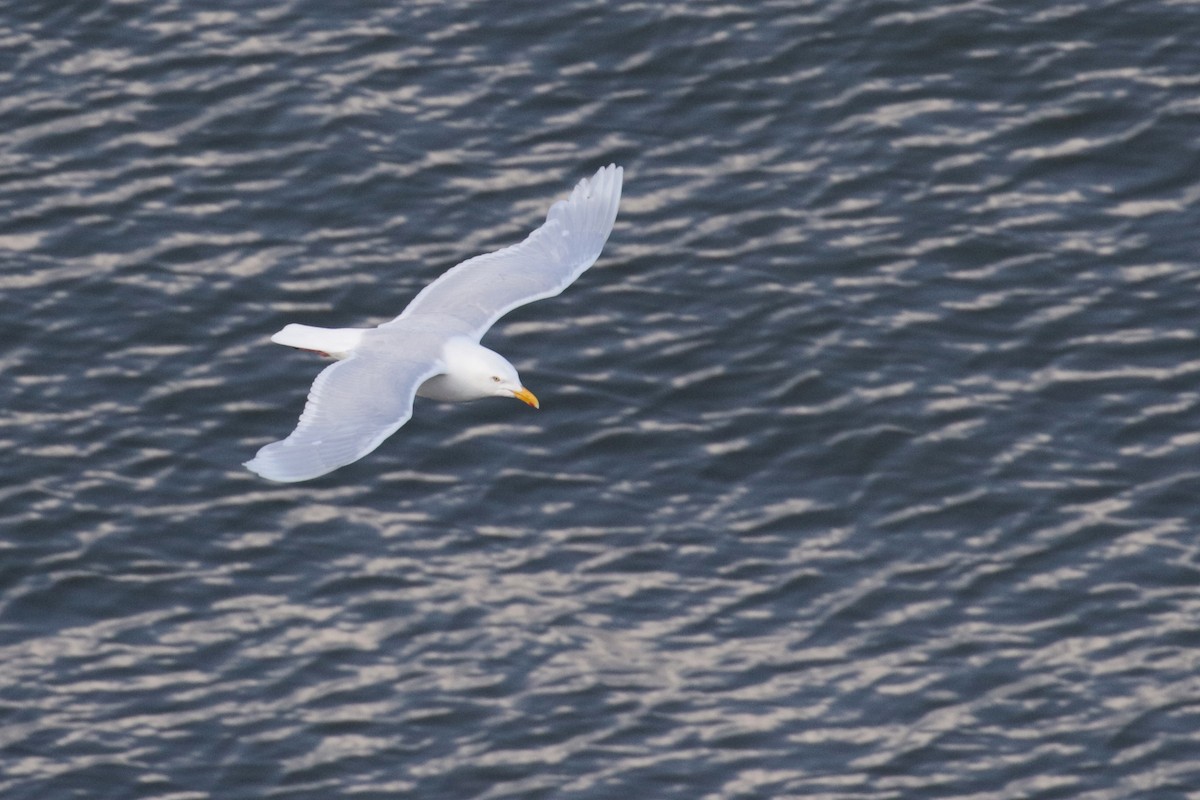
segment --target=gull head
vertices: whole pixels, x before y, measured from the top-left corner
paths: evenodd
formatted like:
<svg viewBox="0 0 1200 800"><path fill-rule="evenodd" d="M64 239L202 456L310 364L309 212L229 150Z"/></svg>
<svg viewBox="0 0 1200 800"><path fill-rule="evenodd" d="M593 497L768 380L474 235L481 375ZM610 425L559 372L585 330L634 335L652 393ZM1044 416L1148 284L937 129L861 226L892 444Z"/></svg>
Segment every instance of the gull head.
<svg viewBox="0 0 1200 800"><path fill-rule="evenodd" d="M443 354L446 366L446 372L425 382L417 394L437 400L459 402L493 396L513 397L539 409L539 402L532 392L524 387L516 370L504 357L494 351L466 339L456 338L447 342Z"/></svg>
<svg viewBox="0 0 1200 800"><path fill-rule="evenodd" d="M486 388L491 396L514 397L535 408L540 408L539 401L534 394L524 387L516 370L506 359L493 351L478 345L479 371L475 374L481 391Z"/></svg>

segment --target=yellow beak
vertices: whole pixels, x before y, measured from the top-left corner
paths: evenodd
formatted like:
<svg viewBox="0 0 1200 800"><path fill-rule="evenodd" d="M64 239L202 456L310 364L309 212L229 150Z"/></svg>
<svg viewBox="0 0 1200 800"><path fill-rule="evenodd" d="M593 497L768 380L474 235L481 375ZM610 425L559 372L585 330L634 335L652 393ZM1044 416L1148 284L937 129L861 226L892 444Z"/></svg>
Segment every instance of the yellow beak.
<svg viewBox="0 0 1200 800"><path fill-rule="evenodd" d="M535 409L540 408L539 402L535 395L527 389L522 387L518 390L514 390L512 395L516 398L535 408Z"/></svg>

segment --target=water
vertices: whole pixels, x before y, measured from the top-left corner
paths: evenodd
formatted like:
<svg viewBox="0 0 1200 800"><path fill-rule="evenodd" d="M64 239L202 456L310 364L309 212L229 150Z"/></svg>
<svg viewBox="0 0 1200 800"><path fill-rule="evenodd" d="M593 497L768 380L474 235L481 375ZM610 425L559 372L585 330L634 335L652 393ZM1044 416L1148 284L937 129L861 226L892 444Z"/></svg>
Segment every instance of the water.
<svg viewBox="0 0 1200 800"><path fill-rule="evenodd" d="M1200 798L1200 613L1196 452L1200 370L1197 348L1197 5L1191 2L1040 4L902 3L610 4L568 3L184 4L6 4L0 14L0 343L0 790L5 798L1068 798ZM598 265L560 297L514 311L484 341L511 358L543 403L419 404L415 418L369 458L308 484L272 485L239 468L261 445L289 432L320 362L266 341L283 324L369 325L394 316L420 287L462 258L519 240L578 178L613 160L627 169L619 223Z"/></svg>

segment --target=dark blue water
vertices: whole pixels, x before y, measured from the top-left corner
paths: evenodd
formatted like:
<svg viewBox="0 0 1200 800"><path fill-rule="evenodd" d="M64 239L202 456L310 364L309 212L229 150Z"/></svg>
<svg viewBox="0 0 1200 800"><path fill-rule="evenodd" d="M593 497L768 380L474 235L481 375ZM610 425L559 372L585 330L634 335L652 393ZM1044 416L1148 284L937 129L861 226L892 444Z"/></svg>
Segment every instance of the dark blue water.
<svg viewBox="0 0 1200 800"><path fill-rule="evenodd" d="M642 3L196 3L4 3L0 21L0 793L6 798L829 798L1200 798L1200 341L1200 55L1200 8L1191 2L646 4ZM320 361L267 342L284 323L366 326L395 316L419 288L461 259L521 239L574 182L613 160L627 168L622 213L601 261L562 296L514 311L484 341L514 361L543 410L497 400L459 407L419 402L415 419L368 458L308 484L271 485L239 467L259 446L290 432Z"/></svg>

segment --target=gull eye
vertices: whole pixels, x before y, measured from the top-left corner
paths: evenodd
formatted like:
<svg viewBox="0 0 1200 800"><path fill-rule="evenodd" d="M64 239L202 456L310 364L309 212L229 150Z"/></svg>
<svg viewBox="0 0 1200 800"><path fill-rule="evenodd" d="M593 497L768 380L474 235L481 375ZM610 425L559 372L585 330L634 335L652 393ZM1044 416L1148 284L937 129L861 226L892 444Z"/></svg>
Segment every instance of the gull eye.
<svg viewBox="0 0 1200 800"><path fill-rule="evenodd" d="M492 376L491 380L495 383L500 383L502 379L498 376Z"/></svg>

